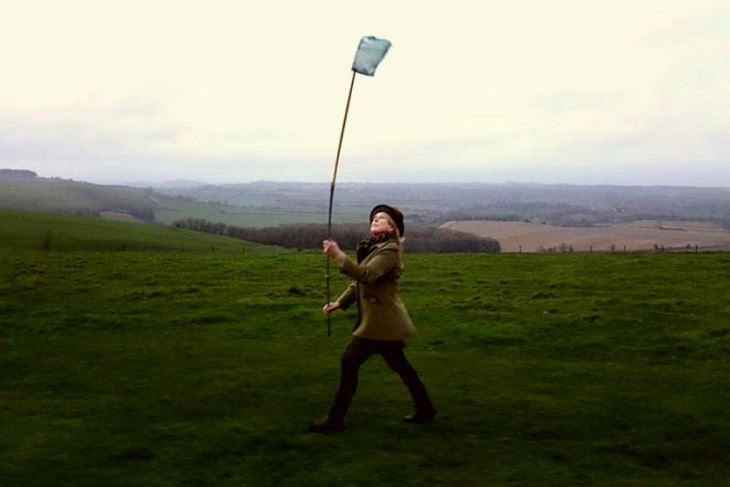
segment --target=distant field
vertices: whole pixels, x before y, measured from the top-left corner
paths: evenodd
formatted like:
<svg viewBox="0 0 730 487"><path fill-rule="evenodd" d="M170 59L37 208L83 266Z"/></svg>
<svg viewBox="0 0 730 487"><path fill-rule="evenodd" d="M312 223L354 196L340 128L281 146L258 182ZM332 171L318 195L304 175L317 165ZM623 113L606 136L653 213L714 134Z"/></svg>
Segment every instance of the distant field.
<svg viewBox="0 0 730 487"><path fill-rule="evenodd" d="M564 227L532 223L495 221L453 221L445 223L442 227L475 234L479 236L493 238L499 240L502 252L532 252L553 248L572 249L576 251L631 251L652 250L656 248L673 249L693 248L706 249L730 249L730 232L718 226L700 222L668 222L646 221L590 227Z"/></svg>
<svg viewBox="0 0 730 487"><path fill-rule="evenodd" d="M210 203L168 200L160 201L160 207L155 210L155 218L158 223L170 224L177 220L188 218L202 219L212 222L242 227L255 228L269 227L281 225L314 223L327 224L327 208L317 211L305 209L300 210L290 208L249 207ZM360 222L367 217L367 211L359 211L339 208L333 214L333 223L345 223Z"/></svg>

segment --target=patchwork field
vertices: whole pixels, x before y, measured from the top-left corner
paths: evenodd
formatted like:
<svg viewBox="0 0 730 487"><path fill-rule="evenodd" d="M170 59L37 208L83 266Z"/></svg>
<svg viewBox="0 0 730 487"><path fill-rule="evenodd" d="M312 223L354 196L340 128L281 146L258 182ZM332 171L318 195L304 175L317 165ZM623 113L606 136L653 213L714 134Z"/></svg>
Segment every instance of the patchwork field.
<svg viewBox="0 0 730 487"><path fill-rule="evenodd" d="M588 227L567 227L520 222L492 221L451 221L441 227L497 239L500 243L502 252L535 252L552 249L560 251L630 251L692 249L730 249L730 232L716 225L698 222L673 222L641 221L630 223Z"/></svg>

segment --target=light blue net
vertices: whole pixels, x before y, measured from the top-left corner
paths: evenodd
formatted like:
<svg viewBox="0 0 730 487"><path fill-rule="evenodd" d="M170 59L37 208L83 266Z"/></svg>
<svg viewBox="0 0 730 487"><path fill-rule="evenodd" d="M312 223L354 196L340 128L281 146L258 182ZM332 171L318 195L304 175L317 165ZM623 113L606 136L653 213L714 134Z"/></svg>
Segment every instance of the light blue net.
<svg viewBox="0 0 730 487"><path fill-rule="evenodd" d="M371 36L366 36L361 39L353 62L352 69L357 72L364 75L373 76L377 67L391 47L391 43L385 39L381 39Z"/></svg>

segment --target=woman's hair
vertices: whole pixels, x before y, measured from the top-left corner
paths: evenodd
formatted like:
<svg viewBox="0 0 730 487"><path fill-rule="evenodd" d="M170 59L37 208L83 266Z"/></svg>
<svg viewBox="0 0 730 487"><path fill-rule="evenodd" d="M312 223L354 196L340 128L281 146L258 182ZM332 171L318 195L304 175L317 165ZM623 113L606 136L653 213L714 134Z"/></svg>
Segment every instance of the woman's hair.
<svg viewBox="0 0 730 487"><path fill-rule="evenodd" d="M392 228L395 239L402 249L405 238L401 236L397 226L389 214L385 212L380 212L379 214L383 215L383 216Z"/></svg>

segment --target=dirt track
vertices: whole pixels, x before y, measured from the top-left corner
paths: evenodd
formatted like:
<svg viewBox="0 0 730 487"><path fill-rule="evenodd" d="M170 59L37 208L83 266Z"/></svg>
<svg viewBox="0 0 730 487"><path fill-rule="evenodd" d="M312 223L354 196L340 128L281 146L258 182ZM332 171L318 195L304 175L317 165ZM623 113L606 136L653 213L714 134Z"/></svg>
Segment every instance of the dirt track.
<svg viewBox="0 0 730 487"><path fill-rule="evenodd" d="M592 227L561 227L534 223L491 221L453 221L445 223L442 227L497 239L500 243L502 252L536 252L550 249L582 251L637 251L642 250L695 248L704 249L730 249L730 231L706 223L694 222L662 222L647 221Z"/></svg>

